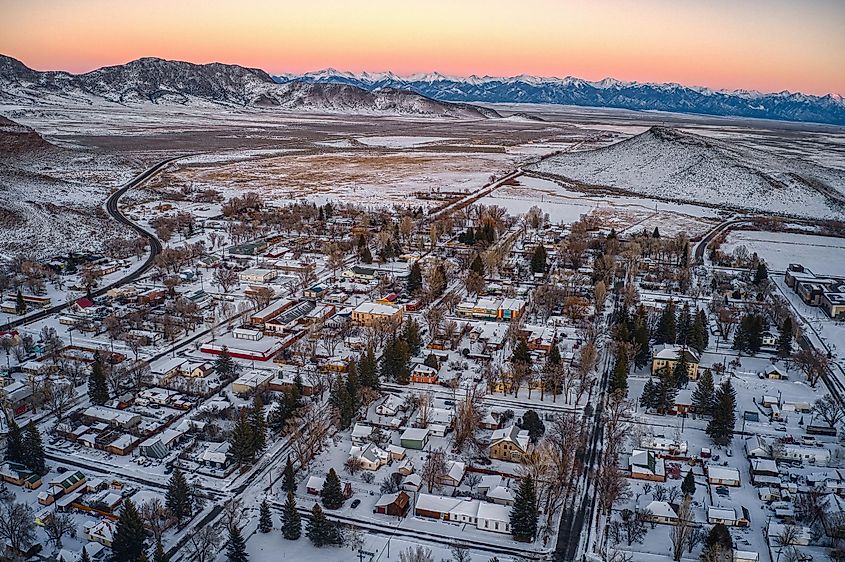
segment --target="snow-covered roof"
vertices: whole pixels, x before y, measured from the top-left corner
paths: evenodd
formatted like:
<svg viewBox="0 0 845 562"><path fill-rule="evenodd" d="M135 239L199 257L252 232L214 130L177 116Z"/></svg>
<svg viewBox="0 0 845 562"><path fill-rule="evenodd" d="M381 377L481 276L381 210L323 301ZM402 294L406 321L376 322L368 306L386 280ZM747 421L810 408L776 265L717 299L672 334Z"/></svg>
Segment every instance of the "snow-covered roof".
<svg viewBox="0 0 845 562"><path fill-rule="evenodd" d="M499 485L487 492L486 497L490 499L497 499L510 502L514 501L514 496L510 489L504 486Z"/></svg>
<svg viewBox="0 0 845 562"><path fill-rule="evenodd" d="M510 517L511 507L504 505L484 502L480 502L477 511L477 518L481 520L499 521L509 523L510 521Z"/></svg>
<svg viewBox="0 0 845 562"><path fill-rule="evenodd" d="M709 479L728 480L733 480L740 481L740 472L735 468L730 467L708 466L707 469Z"/></svg>
<svg viewBox="0 0 845 562"><path fill-rule="evenodd" d="M654 516L673 519L677 519L677 514L670 504L665 501L661 501L653 500L644 509Z"/></svg>
<svg viewBox="0 0 845 562"><path fill-rule="evenodd" d="M512 425L505 428L495 430L492 435L491 441L491 445L503 441L507 441L512 443L517 446L523 451L527 449L529 442L529 438L528 431L519 429L516 425Z"/></svg>

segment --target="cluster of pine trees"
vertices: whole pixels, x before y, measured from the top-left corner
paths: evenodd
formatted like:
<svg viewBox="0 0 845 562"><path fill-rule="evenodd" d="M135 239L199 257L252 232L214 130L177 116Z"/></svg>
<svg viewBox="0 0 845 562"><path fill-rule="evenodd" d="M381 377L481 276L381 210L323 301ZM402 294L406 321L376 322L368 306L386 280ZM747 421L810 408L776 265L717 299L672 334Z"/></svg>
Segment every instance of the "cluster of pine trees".
<svg viewBox="0 0 845 562"><path fill-rule="evenodd" d="M768 326L766 319L762 314L754 313L749 313L742 317L736 329L733 344L733 348L741 353L746 353L750 355L754 355L759 352L762 346L762 337Z"/></svg>
<svg viewBox="0 0 845 562"><path fill-rule="evenodd" d="M6 460L23 465L31 472L41 475L46 474L44 449L40 433L36 425L31 421L27 424L25 429L21 429L14 420L10 418L7 437L7 446L5 456Z"/></svg>
<svg viewBox="0 0 845 562"><path fill-rule="evenodd" d="M544 273L546 269L547 256L547 252L543 244L541 243L535 247L531 257L530 266L532 273Z"/></svg>
<svg viewBox="0 0 845 562"><path fill-rule="evenodd" d="M370 345L357 362L352 362L345 376L337 376L332 383L329 401L337 415L339 429L345 429L350 426L362 402L362 395L364 391L369 390L375 391L379 389L379 369L373 348ZM394 343L391 349L391 353L404 352L408 342L402 342L406 344L399 349ZM419 331L418 326L414 320L412 332L419 338ZM409 371L409 367L405 366L405 370ZM409 361L409 356L405 361Z"/></svg>
<svg viewBox="0 0 845 562"><path fill-rule="evenodd" d="M495 228L491 222L485 221L482 225L477 228L470 227L465 231L458 235L458 242L471 246L477 244L483 247L491 245L496 239L496 232Z"/></svg>
<svg viewBox="0 0 845 562"><path fill-rule="evenodd" d="M419 353L422 347L422 340L419 325L415 319L409 319L400 332L389 339L383 353L380 372L382 380L394 381L400 384L408 384L410 380L410 358Z"/></svg>
<svg viewBox="0 0 845 562"><path fill-rule="evenodd" d="M513 539L522 542L530 542L534 540L536 536L538 528L539 510L536 487L532 477L529 475L520 480L520 485L515 496L513 507L510 514L510 520L511 532Z"/></svg>
<svg viewBox="0 0 845 562"><path fill-rule="evenodd" d="M90 400L93 404L102 405L106 403L109 399L109 393L108 384L101 355L95 351L94 359L88 381L88 392Z"/></svg>
<svg viewBox="0 0 845 562"><path fill-rule="evenodd" d="M688 303L683 303L680 312L676 312L676 304L670 300L660 316L654 335L654 344L673 344L690 347L700 353L704 351L709 343L709 334L707 318L705 312L701 309L691 311Z"/></svg>

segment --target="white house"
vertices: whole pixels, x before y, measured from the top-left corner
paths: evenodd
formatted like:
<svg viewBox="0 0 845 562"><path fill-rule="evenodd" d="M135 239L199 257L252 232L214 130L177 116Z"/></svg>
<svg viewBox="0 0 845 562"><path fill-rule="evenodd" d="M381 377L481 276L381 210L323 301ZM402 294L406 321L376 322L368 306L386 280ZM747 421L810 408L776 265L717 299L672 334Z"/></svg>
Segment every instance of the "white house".
<svg viewBox="0 0 845 562"><path fill-rule="evenodd" d="M370 443L362 447L358 446L353 446L350 450L349 457L357 461L362 469L371 471L375 471L388 463L390 456L388 452L381 449L374 444Z"/></svg>
<svg viewBox="0 0 845 562"><path fill-rule="evenodd" d="M480 530L484 530L506 534L510 534L510 518L511 506L494 503L480 502L478 506L476 521L476 527Z"/></svg>

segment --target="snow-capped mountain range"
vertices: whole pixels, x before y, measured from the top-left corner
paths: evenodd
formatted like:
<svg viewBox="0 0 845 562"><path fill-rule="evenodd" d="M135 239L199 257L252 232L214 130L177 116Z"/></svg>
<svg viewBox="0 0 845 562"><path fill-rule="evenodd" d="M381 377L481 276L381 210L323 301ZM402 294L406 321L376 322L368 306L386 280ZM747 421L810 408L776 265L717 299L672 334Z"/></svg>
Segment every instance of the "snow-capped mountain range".
<svg viewBox="0 0 845 562"><path fill-rule="evenodd" d="M840 95L815 96L789 92L765 93L744 90L730 91L687 86L671 83L665 84L626 82L608 78L598 81L589 81L573 77L549 78L523 75L506 78L486 76L456 77L433 73L400 77L390 72L357 74L328 69L300 75L290 74L273 77L279 83L299 82L348 84L371 91L387 88L410 90L437 100L455 102L496 103L540 103L692 113L720 116L746 117L845 125L845 103Z"/></svg>
<svg viewBox="0 0 845 562"><path fill-rule="evenodd" d="M155 58L143 58L121 65L105 67L83 74L50 71L46 72L35 71L14 58L0 55L0 102L20 104L112 103L124 105L152 104L163 105L206 105L242 108L272 108L301 111L392 114L463 118L483 118L500 116L493 110L467 104L437 101L415 92L385 86L372 90L335 82L291 81L279 83L263 70L219 63L199 64Z"/></svg>

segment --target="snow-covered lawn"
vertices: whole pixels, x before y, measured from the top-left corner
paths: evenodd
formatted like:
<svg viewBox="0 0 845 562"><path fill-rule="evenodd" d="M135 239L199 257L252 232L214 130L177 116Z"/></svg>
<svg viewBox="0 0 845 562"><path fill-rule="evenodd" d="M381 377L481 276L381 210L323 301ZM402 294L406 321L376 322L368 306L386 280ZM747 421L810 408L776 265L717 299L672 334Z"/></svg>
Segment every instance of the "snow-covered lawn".
<svg viewBox="0 0 845 562"><path fill-rule="evenodd" d="M785 271L790 264L797 263L804 265L817 275L845 276L845 240L839 238L806 234L779 232L732 231L720 249L730 254L737 246L744 245L750 253L756 253L766 261L770 270Z"/></svg>

